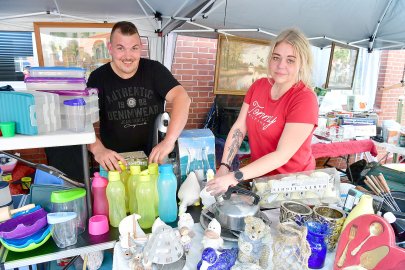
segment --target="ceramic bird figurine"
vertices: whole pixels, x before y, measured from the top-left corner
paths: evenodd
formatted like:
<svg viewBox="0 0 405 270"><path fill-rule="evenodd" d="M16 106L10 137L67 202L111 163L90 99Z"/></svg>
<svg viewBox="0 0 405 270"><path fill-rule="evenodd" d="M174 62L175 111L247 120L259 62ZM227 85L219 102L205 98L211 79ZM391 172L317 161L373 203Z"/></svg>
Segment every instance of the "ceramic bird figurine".
<svg viewBox="0 0 405 270"><path fill-rule="evenodd" d="M219 251L212 248L205 248L202 254L202 257L200 261L197 265L197 270L229 270L235 263L237 256L238 252L238 248L226 249Z"/></svg>
<svg viewBox="0 0 405 270"><path fill-rule="evenodd" d="M180 199L179 214L185 213L187 209L187 207L194 204L199 202L200 186L196 175L194 172L190 172L186 179L180 187L178 193L178 198Z"/></svg>
<svg viewBox="0 0 405 270"><path fill-rule="evenodd" d="M202 242L204 249L210 247L216 250L222 249L224 241L221 237L221 226L219 222L214 218L208 225L207 229L205 230Z"/></svg>
<svg viewBox="0 0 405 270"><path fill-rule="evenodd" d="M200 193L200 197L204 206L204 207L208 207L215 203L216 202L215 197L210 194L206 189L206 186ZM207 176L207 182L213 179L215 175L214 176L214 172L212 169L208 169L206 174Z"/></svg>

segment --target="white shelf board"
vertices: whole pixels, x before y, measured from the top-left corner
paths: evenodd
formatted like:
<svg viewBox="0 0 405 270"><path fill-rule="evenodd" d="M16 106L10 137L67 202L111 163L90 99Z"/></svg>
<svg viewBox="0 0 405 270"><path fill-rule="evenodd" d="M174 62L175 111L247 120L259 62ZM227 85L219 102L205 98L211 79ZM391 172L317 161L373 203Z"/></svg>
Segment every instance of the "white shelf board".
<svg viewBox="0 0 405 270"><path fill-rule="evenodd" d="M34 148L51 147L60 146L77 145L90 144L95 142L96 138L93 126L88 126L84 132L77 133L72 131L66 130L59 130L51 133L36 135L23 135L17 134L13 137L4 138L0 136L0 150L2 151L18 149L27 149Z"/></svg>

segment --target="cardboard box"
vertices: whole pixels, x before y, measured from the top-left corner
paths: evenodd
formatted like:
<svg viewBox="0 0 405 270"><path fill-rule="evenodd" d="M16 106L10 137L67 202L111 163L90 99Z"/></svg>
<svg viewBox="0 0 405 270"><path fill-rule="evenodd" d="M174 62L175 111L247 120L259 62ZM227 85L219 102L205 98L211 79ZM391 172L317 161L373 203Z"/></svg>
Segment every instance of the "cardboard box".
<svg viewBox="0 0 405 270"><path fill-rule="evenodd" d="M376 119L368 118L340 118L339 123L341 125L353 125L357 126L362 125L375 125L377 124L377 120Z"/></svg>
<svg viewBox="0 0 405 270"><path fill-rule="evenodd" d="M180 168L181 180L184 181L189 173L193 170L195 172L197 177L200 182L206 180L206 173L208 169L213 169L215 172L215 138L211 130L207 129L194 129L190 130L183 130L178 139L178 153Z"/></svg>

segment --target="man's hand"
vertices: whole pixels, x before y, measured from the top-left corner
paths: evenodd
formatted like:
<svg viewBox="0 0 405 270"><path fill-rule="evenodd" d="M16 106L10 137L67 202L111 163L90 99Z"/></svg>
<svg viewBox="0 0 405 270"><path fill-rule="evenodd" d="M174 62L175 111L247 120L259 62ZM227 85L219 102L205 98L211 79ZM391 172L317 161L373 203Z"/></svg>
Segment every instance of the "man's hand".
<svg viewBox="0 0 405 270"><path fill-rule="evenodd" d="M121 161L125 166L126 162L124 158L116 152L112 150L108 149L103 146L93 152L95 160L107 171L114 170L121 171L121 169L117 161Z"/></svg>
<svg viewBox="0 0 405 270"><path fill-rule="evenodd" d="M165 139L155 146L150 153L148 162L151 163L157 163L162 164L169 153L173 151L175 145L175 141L173 142L165 138Z"/></svg>
<svg viewBox="0 0 405 270"><path fill-rule="evenodd" d="M207 191L213 196L225 193L228 189L230 186L234 186L238 184L238 182L234 177L233 173L232 172L222 176L217 176L212 180L207 182L206 187L207 187Z"/></svg>

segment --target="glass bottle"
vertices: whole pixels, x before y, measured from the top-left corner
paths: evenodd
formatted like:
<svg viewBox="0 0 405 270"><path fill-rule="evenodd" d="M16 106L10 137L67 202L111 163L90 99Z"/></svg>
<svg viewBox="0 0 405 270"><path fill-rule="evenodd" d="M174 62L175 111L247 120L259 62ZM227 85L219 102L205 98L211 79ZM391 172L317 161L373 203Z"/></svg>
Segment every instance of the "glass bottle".
<svg viewBox="0 0 405 270"><path fill-rule="evenodd" d="M158 212L159 216L162 221L166 223L170 223L176 221L178 211L176 198L177 184L177 180L173 172L173 166L170 164L164 164L159 167L158 187L159 201Z"/></svg>
<svg viewBox="0 0 405 270"><path fill-rule="evenodd" d="M312 269L319 269L323 268L326 256L327 250L326 238L328 233L328 224L312 221L310 222L304 223L308 230L308 233L306 238L308 242L311 249L311 254L308 260L308 267Z"/></svg>
<svg viewBox="0 0 405 270"><path fill-rule="evenodd" d="M109 206L109 217L110 225L117 228L122 219L126 217L125 200L125 188L123 184L120 180L120 173L117 171L108 171L108 178L109 182L107 186L106 192Z"/></svg>
<svg viewBox="0 0 405 270"><path fill-rule="evenodd" d="M130 165L130 175L127 182L127 187L129 199L129 211L131 214L138 213L137 205L136 192L136 186L139 180L139 175L141 171L141 169L139 165Z"/></svg>
<svg viewBox="0 0 405 270"><path fill-rule="evenodd" d="M155 220L154 199L153 195L154 193L154 189L152 181L150 180L150 176L148 170L145 170L140 173L139 180L136 187L136 194L138 213L141 217L138 221L139 224L142 229L147 229L151 228Z"/></svg>
<svg viewBox="0 0 405 270"><path fill-rule="evenodd" d="M159 199L157 186L158 174L158 164L156 163L151 163L148 165L148 169L150 176L151 181L154 187L153 193L154 201L155 217L159 216L158 215L158 207Z"/></svg>

